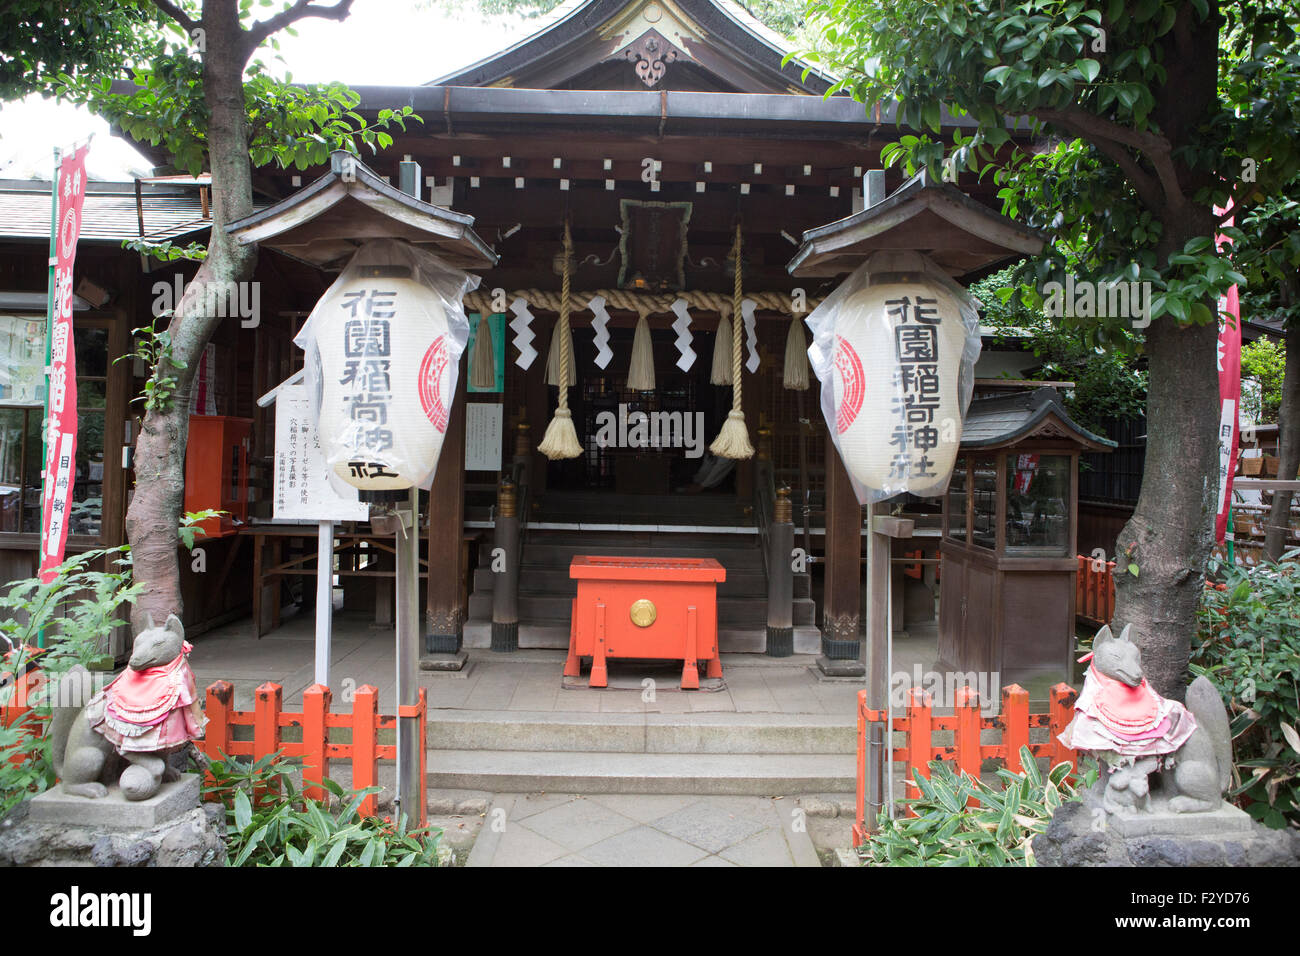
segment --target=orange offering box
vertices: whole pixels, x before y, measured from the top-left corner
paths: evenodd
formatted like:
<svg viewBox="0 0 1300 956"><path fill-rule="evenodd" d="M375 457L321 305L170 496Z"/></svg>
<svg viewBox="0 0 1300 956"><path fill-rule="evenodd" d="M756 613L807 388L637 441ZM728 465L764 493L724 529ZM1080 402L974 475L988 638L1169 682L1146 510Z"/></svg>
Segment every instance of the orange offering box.
<svg viewBox="0 0 1300 956"><path fill-rule="evenodd" d="M706 677L719 678L723 676L718 653L716 583L726 580L726 569L712 558L666 558L575 556L570 567L570 578L577 580L577 595L573 603L569 651L563 675L580 677L580 658L592 658L589 687L607 687L606 661L609 657L683 660L681 688L699 689L698 662L706 663Z"/></svg>

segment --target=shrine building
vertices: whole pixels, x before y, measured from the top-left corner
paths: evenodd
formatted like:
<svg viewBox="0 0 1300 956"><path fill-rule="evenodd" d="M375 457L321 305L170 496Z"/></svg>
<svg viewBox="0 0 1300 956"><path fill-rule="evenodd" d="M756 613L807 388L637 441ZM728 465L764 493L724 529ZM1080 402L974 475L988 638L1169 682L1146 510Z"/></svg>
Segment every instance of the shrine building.
<svg viewBox="0 0 1300 956"><path fill-rule="evenodd" d="M354 247L283 230L282 217L328 201L339 217L362 211L407 224L390 234L458 260L482 279L464 301L476 336L492 335L492 364L473 375L467 347L433 487L421 499L423 639L426 651L568 647L575 555L714 559L727 570L716 596L721 652L809 654L849 662L863 654L865 515L827 432L815 376L805 389L786 387L786 344L796 324L875 248L922 252L962 286L1039 250L1042 236L1000 215L995 185L964 175L953 184L881 170L880 150L899 136L892 104L869 108L843 95L825 96L834 78L787 57L786 43L731 0L573 0L532 36L458 71L416 87L357 87L362 115L409 105L420 116L381 153L305 171L255 169L256 213L230 229L260 246L256 301L224 320L196 372L188 449L186 509L227 512L209 525L202 570L182 552L185 627L192 636L251 615L258 635L276 628L295 606L311 611L317 527L274 517L275 389L302 369L303 352L291 341ZM195 267L123 250L122 240L203 242L210 228L209 179L162 175L126 183L90 182L79 258L75 328L81 429L68 554L124 543L145 365L132 357L132 335ZM1030 572L1054 575L1051 641L1064 649L1074 636L1072 565L1080 548L1078 454L1106 449L1041 399L1014 440L1034 439L1059 467L1035 490L1025 465L972 448L962 459L961 500L897 499L889 511L914 520L912 538L893 543L894 628L934 631L941 585L981 587L969 567L1000 565L995 549L1033 539ZM0 565L10 581L34 573L39 525L40 383L29 375L43 325L49 198L41 183L0 181L0 320L15 370L0 387ZM392 541L360 519L336 524L337 577L346 607L392 622ZM731 314L739 270L740 293L754 304L739 382L754 457L720 460L707 451L732 407L733 385L714 385L718 324ZM568 401L582 454L553 462L537 450L558 401L546 368L566 273L571 292L572 378ZM1038 361L1014 344L988 336L975 369L976 399L1012 392ZM772 526L794 525L787 648L769 646ZM501 515L518 516L519 575L505 580L490 567ZM652 388L643 375L628 385L636 328L649 326ZM946 513L970 524L948 535L963 560L953 584L940 557ZM1064 666L1064 655L1029 650L1025 665ZM1018 494L1039 525L1017 529L1021 505L997 504ZM986 447L1006 449L996 426L986 420ZM1048 614L1018 596L1019 615ZM965 121L944 115L947 131Z"/></svg>

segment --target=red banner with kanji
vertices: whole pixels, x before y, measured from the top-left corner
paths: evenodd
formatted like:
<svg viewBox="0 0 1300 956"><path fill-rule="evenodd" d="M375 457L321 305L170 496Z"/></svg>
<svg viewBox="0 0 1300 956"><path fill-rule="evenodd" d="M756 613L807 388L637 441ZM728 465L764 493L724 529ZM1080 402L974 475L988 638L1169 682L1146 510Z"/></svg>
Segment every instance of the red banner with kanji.
<svg viewBox="0 0 1300 956"><path fill-rule="evenodd" d="M1241 352L1242 342L1238 288L1234 285L1219 302L1218 372L1221 416L1218 429L1219 453L1218 510L1215 527L1215 539L1218 544L1224 542L1231 504L1233 479L1238 456L1241 386ZM1229 240L1220 234L1217 239L1222 246L1228 244ZM1225 225L1233 223L1230 218ZM1224 210L1216 210L1219 215Z"/></svg>
<svg viewBox="0 0 1300 956"><path fill-rule="evenodd" d="M76 366L73 339L73 270L77 243L81 229L82 210L85 191L85 156L88 148L83 146L61 161L56 182L57 212L55 223L55 267L47 403L48 411L42 505L42 531L39 575L43 583L52 580L59 565L63 562L76 468L77 414Z"/></svg>

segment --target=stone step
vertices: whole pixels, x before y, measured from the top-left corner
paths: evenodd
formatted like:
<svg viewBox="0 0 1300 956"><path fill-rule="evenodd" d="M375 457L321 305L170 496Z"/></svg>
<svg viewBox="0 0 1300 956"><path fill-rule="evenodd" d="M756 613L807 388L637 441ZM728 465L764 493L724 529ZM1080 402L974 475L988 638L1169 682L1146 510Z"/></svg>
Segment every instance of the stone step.
<svg viewBox="0 0 1300 956"><path fill-rule="evenodd" d="M501 793L559 792L572 793L703 794L768 796L794 796L812 793L851 791L855 786L855 755L847 754L592 753L553 751L538 753L498 750L430 750L426 756L427 781L430 788L477 789Z"/></svg>
<svg viewBox="0 0 1300 956"><path fill-rule="evenodd" d="M567 571L574 557L578 555L588 555L671 558L713 558L729 571L762 570L762 556L757 547L713 547L699 544L686 546L664 545L636 545L613 539L607 542L588 540L580 543L566 544L537 543L530 541L525 545L522 564L523 568L536 567L556 568ZM491 559L493 544L485 540L480 546L479 564L488 564Z"/></svg>
<svg viewBox="0 0 1300 956"><path fill-rule="evenodd" d="M856 723L852 716L718 713L669 714L659 713L603 713L434 710L428 719L428 740L432 748L462 751L510 751L590 753L763 754L856 754Z"/></svg>
<svg viewBox="0 0 1300 956"><path fill-rule="evenodd" d="M570 578L568 568L525 566L521 569L521 593L563 593L571 596L576 593L576 582ZM761 570L733 570L728 567L728 575L725 581L718 584L718 594L723 597L753 597L765 599L767 591L766 574ZM491 593L497 576L487 564L475 569L473 580L473 592ZM807 574L794 574L794 598L810 598L811 586L811 576Z"/></svg>
<svg viewBox="0 0 1300 956"><path fill-rule="evenodd" d="M518 598L518 612L520 621L567 621L570 615L573 597L565 594L541 594L521 592ZM719 627L765 627L767 620L766 601L760 596L744 598L720 597L717 601ZM469 598L469 620L492 620L492 593L475 591ZM815 622L815 603L809 599L799 599L792 602L793 624L812 626Z"/></svg>
<svg viewBox="0 0 1300 956"><path fill-rule="evenodd" d="M569 640L569 625L567 621L561 622L522 622L519 629L519 645L521 649L567 649ZM742 628L723 628L719 629L719 645L722 653L763 653L766 649L766 627ZM466 648L489 648L491 644L490 610L486 619L471 619L464 624L463 641ZM816 654L821 653L821 632L816 626L798 625L793 628L794 654Z"/></svg>

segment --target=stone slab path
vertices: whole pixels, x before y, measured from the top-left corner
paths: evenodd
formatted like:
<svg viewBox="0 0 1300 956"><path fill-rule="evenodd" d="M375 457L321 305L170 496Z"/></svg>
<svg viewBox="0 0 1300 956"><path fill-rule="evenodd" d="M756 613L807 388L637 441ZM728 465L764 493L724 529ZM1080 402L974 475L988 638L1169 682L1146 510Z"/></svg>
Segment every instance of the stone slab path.
<svg viewBox="0 0 1300 956"><path fill-rule="evenodd" d="M500 794L493 799L467 865L504 867L569 866L762 866L770 867L821 866L803 816L794 801L760 797L665 795Z"/></svg>

